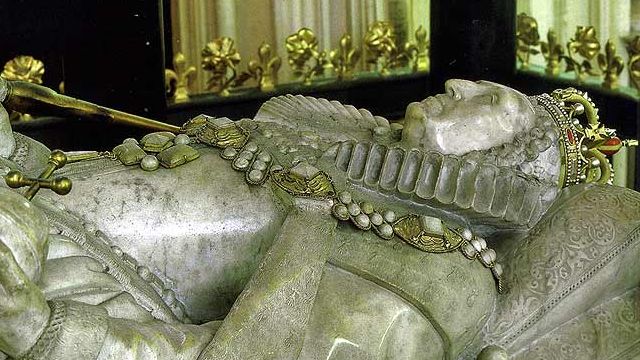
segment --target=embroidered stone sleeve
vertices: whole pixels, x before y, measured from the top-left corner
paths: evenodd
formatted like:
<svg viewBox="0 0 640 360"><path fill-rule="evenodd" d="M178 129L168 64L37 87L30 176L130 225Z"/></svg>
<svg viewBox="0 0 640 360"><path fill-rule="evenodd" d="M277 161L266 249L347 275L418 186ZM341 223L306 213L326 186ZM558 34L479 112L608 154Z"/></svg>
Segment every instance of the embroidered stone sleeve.
<svg viewBox="0 0 640 360"><path fill-rule="evenodd" d="M143 323L124 319L109 318L106 310L99 306L93 306L71 301L50 301L51 313L48 325L36 344L22 359L29 360L43 359L50 360L64 359L69 360L78 359L87 360L103 358L114 359L132 359L145 358L162 360L185 359L195 359L212 338L216 328L209 325L195 326L197 325L169 324L155 320Z"/></svg>

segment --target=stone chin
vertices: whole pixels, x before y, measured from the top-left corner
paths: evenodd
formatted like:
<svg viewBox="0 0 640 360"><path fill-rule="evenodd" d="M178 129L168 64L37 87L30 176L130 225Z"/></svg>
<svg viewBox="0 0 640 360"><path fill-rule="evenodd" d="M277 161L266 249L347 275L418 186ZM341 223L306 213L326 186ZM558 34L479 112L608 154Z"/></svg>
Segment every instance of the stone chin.
<svg viewBox="0 0 640 360"><path fill-rule="evenodd" d="M452 79L445 83L446 93L433 96L419 102L411 103L407 108L402 138L404 144L410 147L436 151L444 154L463 155L473 151L483 151L513 141L516 134L529 130L533 127L536 116L531 103L525 95L506 86L486 81L473 82L465 80Z"/></svg>

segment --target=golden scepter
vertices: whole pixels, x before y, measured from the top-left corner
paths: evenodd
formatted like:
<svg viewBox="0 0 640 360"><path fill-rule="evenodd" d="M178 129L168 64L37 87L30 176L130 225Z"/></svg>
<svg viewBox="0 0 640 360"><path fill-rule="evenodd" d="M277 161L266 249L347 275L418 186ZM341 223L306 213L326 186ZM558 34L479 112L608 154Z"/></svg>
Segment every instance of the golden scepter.
<svg viewBox="0 0 640 360"><path fill-rule="evenodd" d="M60 94L46 87L26 82L4 80L0 79L0 99L6 108L21 113L54 115L59 116L76 116L114 123L123 124L159 131L180 132L180 127L97 105ZM2 100L2 91L6 90L6 97ZM6 86L6 89L1 88Z"/></svg>

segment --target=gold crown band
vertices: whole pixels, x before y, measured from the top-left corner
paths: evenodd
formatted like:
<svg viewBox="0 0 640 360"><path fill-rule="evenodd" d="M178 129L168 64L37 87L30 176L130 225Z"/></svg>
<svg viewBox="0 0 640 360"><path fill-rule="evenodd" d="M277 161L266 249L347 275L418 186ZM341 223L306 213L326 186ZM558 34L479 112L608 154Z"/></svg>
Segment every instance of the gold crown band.
<svg viewBox="0 0 640 360"><path fill-rule="evenodd" d="M551 95L544 94L533 97L539 105L543 106L551 116L559 131L558 141L561 154L561 170L559 185L563 187L583 183L612 183L613 177L612 167L606 155L612 155L622 147L622 142L615 134L615 130L607 128L599 121L598 110L587 94L573 88L554 90ZM583 126L576 117L584 114L588 122Z"/></svg>

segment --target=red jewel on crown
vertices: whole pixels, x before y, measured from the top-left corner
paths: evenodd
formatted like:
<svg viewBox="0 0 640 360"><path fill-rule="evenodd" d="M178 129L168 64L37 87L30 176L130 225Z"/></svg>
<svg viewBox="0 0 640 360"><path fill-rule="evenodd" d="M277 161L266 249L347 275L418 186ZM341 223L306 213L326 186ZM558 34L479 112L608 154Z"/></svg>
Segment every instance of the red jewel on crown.
<svg viewBox="0 0 640 360"><path fill-rule="evenodd" d="M575 145L575 139L573 133L570 129L567 129L566 132L568 140L570 144Z"/></svg>
<svg viewBox="0 0 640 360"><path fill-rule="evenodd" d="M599 147L598 145L598 150L602 152L603 154L607 156L611 156L615 154L620 150L623 145L621 139L617 137L612 137L603 142Z"/></svg>
<svg viewBox="0 0 640 360"><path fill-rule="evenodd" d="M615 135L615 130L607 128L599 121L598 110L593 102L586 93L573 88L555 90L549 95L544 95L537 97L550 113L563 135L561 144L566 162L562 166L562 173L559 184L563 187L584 182L594 182L602 184L613 182L613 169L607 157L617 153L624 146L636 145L637 141L623 141ZM582 123L577 119L579 115L584 115L586 123ZM580 156L571 156L577 152Z"/></svg>

